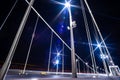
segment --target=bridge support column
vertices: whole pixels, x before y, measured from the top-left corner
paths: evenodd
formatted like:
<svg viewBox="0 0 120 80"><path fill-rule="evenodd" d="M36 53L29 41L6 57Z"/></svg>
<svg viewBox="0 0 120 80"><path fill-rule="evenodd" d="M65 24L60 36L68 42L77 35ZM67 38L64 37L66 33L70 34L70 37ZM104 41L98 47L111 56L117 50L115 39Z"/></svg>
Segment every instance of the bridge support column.
<svg viewBox="0 0 120 80"><path fill-rule="evenodd" d="M69 19L70 27L70 33L71 47L71 58L72 72L72 76L73 78L77 78L77 72L76 69L77 71L76 67L77 69L76 65L75 52L74 44L74 40L73 27L72 16L70 6L68 6Z"/></svg>

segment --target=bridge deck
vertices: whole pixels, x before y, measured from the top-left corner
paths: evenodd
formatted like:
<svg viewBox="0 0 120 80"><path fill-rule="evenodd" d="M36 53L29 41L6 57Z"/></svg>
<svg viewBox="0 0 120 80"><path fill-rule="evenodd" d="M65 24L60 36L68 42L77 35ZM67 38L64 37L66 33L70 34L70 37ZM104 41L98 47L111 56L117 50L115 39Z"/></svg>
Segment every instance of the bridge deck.
<svg viewBox="0 0 120 80"><path fill-rule="evenodd" d="M5 80L120 80L120 76L116 76L112 77L114 76L109 76L109 77L104 74L97 74L85 73L81 73L77 75L79 77L77 78L72 78L71 75L72 77L71 73L60 73L56 74L55 72L51 72L47 73L42 71L31 71L27 70L26 73L28 73L23 75L19 74L21 71L22 70L10 70L7 75Z"/></svg>

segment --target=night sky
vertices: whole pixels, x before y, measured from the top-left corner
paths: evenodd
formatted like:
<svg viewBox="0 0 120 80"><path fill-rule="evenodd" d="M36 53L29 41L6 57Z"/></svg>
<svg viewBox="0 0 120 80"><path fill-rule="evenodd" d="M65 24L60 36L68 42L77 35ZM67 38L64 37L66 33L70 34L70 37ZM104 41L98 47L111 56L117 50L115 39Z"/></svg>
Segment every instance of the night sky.
<svg viewBox="0 0 120 80"><path fill-rule="evenodd" d="M119 0L87 0L89 5L98 24L100 30L104 38L108 37L105 41L107 45L112 57L115 64L120 66L120 15L120 11ZM66 9L61 14L56 20L55 18L58 13L62 10L64 6L63 5L59 5L53 2L53 0L35 0L34 6L35 8L42 16L52 27L63 39L70 47L70 41L69 32L67 29L67 27L69 23L68 13ZM0 32L0 64L2 65L8 53L12 43L21 21L26 9L28 4L23 0L18 0L17 4L16 5L8 19ZM51 32L50 30L40 18L39 21L35 35L29 59L28 64L34 65L36 66L31 68L41 68L47 69L48 57L50 44L50 40ZM89 62L90 56L88 47L89 46L83 43L87 43L87 40L84 26L83 21L83 19L80 7L80 2L79 0L73 0L71 3L79 6L79 8L72 8L71 11L72 9L73 20L75 20L77 24L77 26L74 30L75 38L75 44L76 52L84 61ZM24 64L31 38L37 16L35 12L32 9L26 24L21 38L17 48L13 59L12 64L17 63ZM11 8L16 0L0 0L0 24L1 26ZM54 34L53 36L53 41L52 50L53 54L52 55L51 68L55 67L52 61L54 61L56 49L61 51L62 47L62 43ZM70 61L71 63L70 57L70 53L69 49L65 46L65 68L66 70L70 70L71 66ZM97 51L95 56L96 56L98 66L100 65L102 61L99 56L99 52ZM55 0L57 1L64 2L64 0ZM86 10L87 16L89 16L87 9ZM94 38L92 42L95 42ZM89 19L89 23L91 22ZM90 19L90 17L87 18Z"/></svg>

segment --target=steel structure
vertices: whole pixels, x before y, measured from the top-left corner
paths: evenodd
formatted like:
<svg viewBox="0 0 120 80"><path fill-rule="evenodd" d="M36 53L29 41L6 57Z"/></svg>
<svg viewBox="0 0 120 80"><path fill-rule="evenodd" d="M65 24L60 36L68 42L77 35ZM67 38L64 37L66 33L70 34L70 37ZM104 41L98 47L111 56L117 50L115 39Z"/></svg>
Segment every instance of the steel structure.
<svg viewBox="0 0 120 80"><path fill-rule="evenodd" d="M22 74L25 74L25 72L29 56L33 40L34 40L35 33L37 25L38 19L40 18L48 27L51 31L51 35L50 48L49 52L48 67L48 71L46 72L50 73L50 68L51 52L52 46L53 40L52 42L53 34L54 34L62 41L63 45L63 51L65 45L71 52L71 60L72 72L72 76L73 78L77 78L77 69L80 73L80 65L81 65L79 61L82 61L87 68L87 73L89 73L89 69L95 72L94 73L94 74L98 74L98 72L95 58L94 53L93 47L92 46L92 42L90 30L89 28L86 14L85 9L84 2L92 19L95 32L95 38L98 45L98 50L99 48L100 52L104 67L105 71L108 77L110 75L117 76L115 75L120 75L120 71L118 66L115 65L110 54L103 38L96 21L89 6L87 1L85 0L80 0L81 5L82 9L83 16L85 24L86 31L89 45L91 58L92 62L92 67L90 67L90 65L83 60L75 53L74 40L73 28L77 27L76 26L76 22L72 20L72 16L71 5L71 0L69 1L65 0L66 3L64 3L65 7L66 8L67 8L69 16L69 24L70 36L71 46L70 48L66 42L65 44L65 42L55 31L45 20L38 12L33 6L34 2L34 0L32 0L29 2L26 0L25 0L28 4L28 6L25 13L15 37L12 45L9 52L7 57L0 71L0 80L4 80L6 76L12 61L12 59L16 50L18 44L22 33L24 29L26 22L30 13L31 9L37 14L38 18L37 18L34 30L30 44L26 60L24 68ZM17 2L18 1L16 1L9 13L2 25L2 27L0 27L0 31L1 30L7 19L15 6ZM64 51L62 54L62 75L64 72ZM57 68L57 73L58 71L58 66L59 62L60 61L56 60ZM103 49L101 46L102 44L104 47ZM78 64L78 70L77 67L77 62ZM101 42L100 44L98 43ZM56 54L59 55L61 54Z"/></svg>

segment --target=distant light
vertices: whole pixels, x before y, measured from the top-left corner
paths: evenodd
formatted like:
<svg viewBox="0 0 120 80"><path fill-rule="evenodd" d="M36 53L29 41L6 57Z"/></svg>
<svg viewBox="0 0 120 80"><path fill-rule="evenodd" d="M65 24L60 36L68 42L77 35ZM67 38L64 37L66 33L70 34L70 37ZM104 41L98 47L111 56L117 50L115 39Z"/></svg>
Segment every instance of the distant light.
<svg viewBox="0 0 120 80"><path fill-rule="evenodd" d="M110 61L111 63L113 62L111 61Z"/></svg>
<svg viewBox="0 0 120 80"><path fill-rule="evenodd" d="M106 57L107 58L109 58L107 54Z"/></svg>
<svg viewBox="0 0 120 80"><path fill-rule="evenodd" d="M101 54L101 56L100 54L101 59L107 59L108 57L108 55Z"/></svg>
<svg viewBox="0 0 120 80"><path fill-rule="evenodd" d="M85 64L88 65L87 61Z"/></svg>
<svg viewBox="0 0 120 80"><path fill-rule="evenodd" d="M70 27L68 25L67 29L70 30Z"/></svg>
<svg viewBox="0 0 120 80"><path fill-rule="evenodd" d="M76 59L76 62L78 62L78 59Z"/></svg>
<svg viewBox="0 0 120 80"><path fill-rule="evenodd" d="M96 46L100 48L102 46L100 44L96 44L98 45Z"/></svg>
<svg viewBox="0 0 120 80"><path fill-rule="evenodd" d="M105 59L105 55L102 54L100 55L101 59Z"/></svg>
<svg viewBox="0 0 120 80"><path fill-rule="evenodd" d="M65 5L65 7L68 7L66 8L70 7L70 2L66 2Z"/></svg>
<svg viewBox="0 0 120 80"><path fill-rule="evenodd" d="M60 53L58 51L57 56L60 56Z"/></svg>
<svg viewBox="0 0 120 80"><path fill-rule="evenodd" d="M56 60L55 64L59 64L59 60Z"/></svg>

